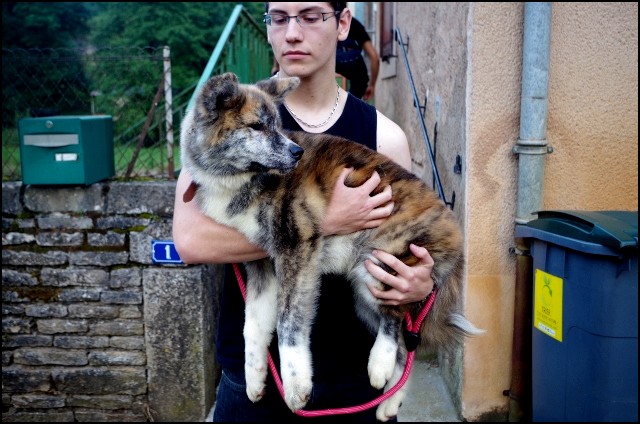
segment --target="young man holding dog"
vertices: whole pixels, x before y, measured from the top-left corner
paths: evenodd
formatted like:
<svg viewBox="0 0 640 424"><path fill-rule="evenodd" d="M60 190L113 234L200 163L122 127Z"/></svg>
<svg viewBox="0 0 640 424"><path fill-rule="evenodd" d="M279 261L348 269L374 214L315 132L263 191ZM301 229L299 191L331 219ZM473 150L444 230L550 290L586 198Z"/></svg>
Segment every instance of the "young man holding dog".
<svg viewBox="0 0 640 424"><path fill-rule="evenodd" d="M320 133L326 132L354 140L388 156L407 169L411 168L409 148L405 134L397 125L369 105L338 87L335 78L336 44L347 37L352 16L345 3L314 2L302 3L266 3L265 21L269 41L280 67L279 76L298 76L301 80L300 86L289 95L279 110L286 129ZM339 408L359 405L377 398L382 392L371 387L367 373L368 354L375 338L356 316L349 282L342 276L324 276L317 317L311 336L314 368L314 386L311 399L304 410ZM303 420L287 408L271 378L265 398L253 404L245 393L243 324L244 320L244 305L233 270L227 265L220 310L217 353L223 372L218 391L214 420L220 422L263 422L287 420ZM243 235L204 216L194 202L185 201L194 187L188 174L181 171L176 189L173 225L173 239L184 263L241 263L266 257L265 252L247 241ZM349 188L342 183L351 170L345 168L334 189L329 209L322 225L324 235L341 234L378 226L392 211L390 186L375 196L369 195L381 180L376 173L360 187ZM367 260L366 268L372 275L389 286L387 291L370 289L382 304L394 305L419 301L425 298L433 288L431 276L433 261L427 250L413 245L412 251L421 261L410 268L393 256L381 251L375 256L397 273L393 275ZM376 407L358 413L346 415L331 415L313 420L345 420L357 422L376 421Z"/></svg>

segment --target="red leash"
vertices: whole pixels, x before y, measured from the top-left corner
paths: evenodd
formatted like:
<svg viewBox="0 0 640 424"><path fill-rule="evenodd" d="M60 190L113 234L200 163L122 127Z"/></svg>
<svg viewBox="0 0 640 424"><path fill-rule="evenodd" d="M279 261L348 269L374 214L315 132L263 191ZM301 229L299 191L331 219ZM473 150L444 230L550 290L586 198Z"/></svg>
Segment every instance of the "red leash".
<svg viewBox="0 0 640 424"><path fill-rule="evenodd" d="M435 299L438 287L434 286L432 295L429 295L418 316L414 324L409 313L405 314L406 327L405 336L405 341L408 350L405 368L400 380L391 389L372 401L363 404L358 406L308 411L302 410L294 411L297 415L305 417L315 417L327 415L348 414L360 412L376 406L394 394L405 384L409 377L415 354L415 349L419 341L418 336L421 324L431 308ZM279 376L274 362L269 352L268 355L268 363L279 391L284 400L284 392L282 382ZM232 263L243 298L246 302L246 287L238 265L237 263Z"/></svg>

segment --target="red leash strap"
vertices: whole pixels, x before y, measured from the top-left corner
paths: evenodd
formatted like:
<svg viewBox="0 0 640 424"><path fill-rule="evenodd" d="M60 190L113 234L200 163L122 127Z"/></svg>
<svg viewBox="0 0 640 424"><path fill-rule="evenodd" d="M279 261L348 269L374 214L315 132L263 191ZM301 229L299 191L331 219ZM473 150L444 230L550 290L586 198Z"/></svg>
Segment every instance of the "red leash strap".
<svg viewBox="0 0 640 424"><path fill-rule="evenodd" d="M408 311L405 315L406 326L405 339L408 334L409 338L417 342L407 342L407 359L403 373L400 379L391 389L372 401L366 403L358 406L308 411L302 410L294 411L297 415L305 417L315 417L327 415L348 414L360 412L376 406L394 394L405 384L409 377L413 362L417 345L419 330L422 322L431 308L435 299L437 292L435 285L431 296L429 295L418 316L414 324ZM284 400L284 392L282 382L280 378L275 364L269 352L268 354L268 362L274 379L281 395ZM243 298L246 302L246 287L238 265L237 263L232 263L234 270Z"/></svg>

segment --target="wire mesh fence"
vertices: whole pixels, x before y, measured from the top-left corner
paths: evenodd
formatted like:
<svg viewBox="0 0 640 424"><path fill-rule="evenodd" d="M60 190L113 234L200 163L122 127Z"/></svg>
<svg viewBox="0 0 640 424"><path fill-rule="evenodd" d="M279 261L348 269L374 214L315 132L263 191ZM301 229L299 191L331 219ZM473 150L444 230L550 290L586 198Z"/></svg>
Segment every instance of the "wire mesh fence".
<svg viewBox="0 0 640 424"><path fill-rule="evenodd" d="M179 137L179 131L174 131L171 122L180 122L185 105L167 109L167 100L190 96L193 87L171 97L169 47L82 49L2 49L2 97L3 101L2 124L2 157L3 181L21 180L20 147L18 124L21 118L56 116L111 115L113 121L115 178L147 177L156 179L173 178L173 168L179 166L178 140L171 144L174 136Z"/></svg>

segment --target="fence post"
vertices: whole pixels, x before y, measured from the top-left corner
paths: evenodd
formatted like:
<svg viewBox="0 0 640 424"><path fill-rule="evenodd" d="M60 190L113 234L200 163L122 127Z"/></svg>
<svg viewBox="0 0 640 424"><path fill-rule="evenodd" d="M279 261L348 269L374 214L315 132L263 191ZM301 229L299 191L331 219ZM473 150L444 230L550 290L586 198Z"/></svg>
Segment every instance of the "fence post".
<svg viewBox="0 0 640 424"><path fill-rule="evenodd" d="M171 73L170 50L170 46L164 46L163 52L164 74L164 92L165 98L166 126L167 148L168 172L168 178L171 180L175 179L173 150L174 146L173 129L172 93Z"/></svg>

